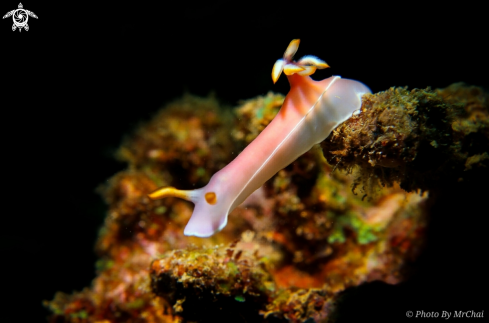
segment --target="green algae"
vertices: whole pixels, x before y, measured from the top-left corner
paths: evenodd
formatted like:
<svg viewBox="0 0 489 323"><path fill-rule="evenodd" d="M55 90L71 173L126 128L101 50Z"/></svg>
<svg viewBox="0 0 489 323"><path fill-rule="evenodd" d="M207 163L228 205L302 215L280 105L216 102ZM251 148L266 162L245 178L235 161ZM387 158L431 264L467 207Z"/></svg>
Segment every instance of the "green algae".
<svg viewBox="0 0 489 323"><path fill-rule="evenodd" d="M245 302L245 300L246 300L244 296L240 295L236 295L234 299L239 302Z"/></svg>
<svg viewBox="0 0 489 323"><path fill-rule="evenodd" d="M137 299L131 302L127 303L127 305L126 305L128 309L137 309L141 308L146 305L146 301L142 299Z"/></svg>
<svg viewBox="0 0 489 323"><path fill-rule="evenodd" d="M71 317L77 319L87 319L88 317L89 316L87 311L83 310L82 310L78 312L70 313L70 315Z"/></svg>
<svg viewBox="0 0 489 323"><path fill-rule="evenodd" d="M163 206L158 206L160 207L156 207L154 210L155 213L160 215L165 213L167 211L167 207Z"/></svg>
<svg viewBox="0 0 489 323"><path fill-rule="evenodd" d="M102 258L98 260L97 260L95 264L95 265L97 272L99 272L110 269L114 266L114 262L112 259Z"/></svg>
<svg viewBox="0 0 489 323"><path fill-rule="evenodd" d="M345 230L350 228L355 234L356 241L361 245L367 244L378 240L378 236L374 233L379 231L379 228L375 228L374 226L368 224L360 218L358 214L353 212L348 212L345 214L334 216L333 222L334 222L332 231L328 238L328 243L343 243L347 240Z"/></svg>

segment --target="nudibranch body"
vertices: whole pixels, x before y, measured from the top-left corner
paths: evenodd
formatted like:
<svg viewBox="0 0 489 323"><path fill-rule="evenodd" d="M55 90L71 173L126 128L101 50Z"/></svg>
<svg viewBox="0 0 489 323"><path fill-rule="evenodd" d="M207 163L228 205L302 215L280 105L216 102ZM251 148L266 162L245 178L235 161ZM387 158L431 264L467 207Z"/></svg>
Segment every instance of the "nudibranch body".
<svg viewBox="0 0 489 323"><path fill-rule="evenodd" d="M272 78L275 83L282 71L287 75L291 88L279 112L271 122L232 162L212 176L208 184L200 189L185 191L169 187L160 188L148 196L153 199L174 196L188 200L196 204L193 213L184 231L184 235L193 235L201 237L208 237L226 227L228 214L276 173L291 163L318 143L324 140L336 126L348 119L356 110L360 109L362 95L371 91L365 85L359 82L335 76L319 81L315 81L309 77L316 69L329 67L324 61L312 56L306 56L297 62L291 61L299 45L299 40L293 40L289 45L283 57L276 62L272 71Z"/></svg>

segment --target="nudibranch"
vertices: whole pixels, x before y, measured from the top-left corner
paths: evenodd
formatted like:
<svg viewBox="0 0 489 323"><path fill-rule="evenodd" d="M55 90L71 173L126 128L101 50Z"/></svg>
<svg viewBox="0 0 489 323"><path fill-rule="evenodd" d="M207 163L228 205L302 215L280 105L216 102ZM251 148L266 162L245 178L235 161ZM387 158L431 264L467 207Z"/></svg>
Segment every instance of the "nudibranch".
<svg viewBox="0 0 489 323"><path fill-rule="evenodd" d="M184 231L184 235L194 235L200 237L208 237L226 227L228 214L276 173L293 162L300 156L325 139L335 127L352 116L355 111L361 109L361 97L366 93L371 93L368 87L358 81L343 79L337 75L317 82L308 76L318 69L329 67L325 62L314 56L305 56L295 63L292 59L299 46L299 39L290 42L282 58L275 63L272 72L273 83L277 81L282 71L286 74L291 87L278 114L264 130L228 165L213 175L206 186L196 190L179 190L172 187L161 188L148 195L151 199L158 199L170 196L181 198L193 202L195 206L193 213Z"/></svg>

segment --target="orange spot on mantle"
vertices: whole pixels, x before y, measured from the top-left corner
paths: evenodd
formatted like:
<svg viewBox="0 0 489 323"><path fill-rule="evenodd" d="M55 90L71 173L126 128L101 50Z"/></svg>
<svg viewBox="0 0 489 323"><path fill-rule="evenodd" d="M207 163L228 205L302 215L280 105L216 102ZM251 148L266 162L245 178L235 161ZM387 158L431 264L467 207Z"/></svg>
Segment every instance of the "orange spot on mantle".
<svg viewBox="0 0 489 323"><path fill-rule="evenodd" d="M213 205L217 203L217 197L215 193L216 192L209 192L205 194L205 199L209 204Z"/></svg>

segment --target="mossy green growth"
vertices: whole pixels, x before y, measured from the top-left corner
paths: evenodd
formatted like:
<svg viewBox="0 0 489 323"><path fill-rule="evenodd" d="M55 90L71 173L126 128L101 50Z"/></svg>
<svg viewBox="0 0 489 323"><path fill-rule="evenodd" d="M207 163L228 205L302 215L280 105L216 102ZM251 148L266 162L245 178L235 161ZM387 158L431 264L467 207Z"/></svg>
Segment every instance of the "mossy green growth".
<svg viewBox="0 0 489 323"><path fill-rule="evenodd" d="M152 165L146 165L142 167L142 172L148 176L150 180L154 182L156 186L160 187L163 186L167 185L167 184L163 179L160 174L154 172L153 167Z"/></svg>
<svg viewBox="0 0 489 323"><path fill-rule="evenodd" d="M272 282L265 281L263 284L266 289L267 290L273 292L276 290L276 287L274 283Z"/></svg>
<svg viewBox="0 0 489 323"><path fill-rule="evenodd" d="M283 102L283 98L280 96L272 96L268 95L263 99L264 106L258 109L257 108L256 116L259 120L263 118L265 113L270 116L275 116L278 112L281 106L281 102Z"/></svg>
<svg viewBox="0 0 489 323"><path fill-rule="evenodd" d="M203 167L199 167L196 172L197 176L202 177L206 175L206 171Z"/></svg>
<svg viewBox="0 0 489 323"><path fill-rule="evenodd" d="M329 236L328 239L328 243L332 244L335 243L343 243L347 240L346 239L344 232L343 233L343 228L339 226L335 226L332 232Z"/></svg>
<svg viewBox="0 0 489 323"><path fill-rule="evenodd" d="M273 301L273 303L277 305L277 304L286 303L290 296L291 291L286 289L281 289L275 297Z"/></svg>
<svg viewBox="0 0 489 323"><path fill-rule="evenodd" d="M488 151L489 133L489 94L482 89L461 84L455 84L441 90L396 88L374 94L363 95L361 113L352 117L337 127L329 137L321 143L325 159L337 169L356 173L353 190L358 189L362 195L375 197L381 186L391 186L396 182L406 191L428 190L444 186L449 183L455 183L467 176L468 169L473 172L487 167L489 160L480 158L472 166L470 158ZM471 168L466 167L467 163L471 164Z"/></svg>
<svg viewBox="0 0 489 323"><path fill-rule="evenodd" d="M163 206L160 206L154 209L154 211L155 213L160 215L165 213L167 211L167 207Z"/></svg>
<svg viewBox="0 0 489 323"><path fill-rule="evenodd" d="M221 311L218 300L229 298L240 309L257 306L256 304L271 297L275 294L275 283L270 273L260 262L257 255L247 250L237 249L236 242L232 245L209 248L199 248L195 246L191 246L183 250L175 250L167 253L161 259L153 261L151 275L153 292L165 298L173 305L180 300L185 299L185 304L209 302L208 306L205 306L206 311ZM191 305L183 308L182 316L193 315ZM174 298L177 292L178 297ZM187 315L186 311L190 311Z"/></svg>
<svg viewBox="0 0 489 323"><path fill-rule="evenodd" d="M280 106L277 105L277 98L268 96L266 97L265 97L263 102L264 104L263 106L257 109L256 108L255 114L256 118L260 120L264 118L265 114L271 115L273 116L277 114L280 107Z"/></svg>
<svg viewBox="0 0 489 323"><path fill-rule="evenodd" d="M218 284L219 288L223 294L228 294L231 290L231 286L230 288L229 284L225 283Z"/></svg>
<svg viewBox="0 0 489 323"><path fill-rule="evenodd" d="M335 213L341 213L351 208L355 205L364 208L369 207L371 203L362 199L358 195L354 195L347 187L344 182L348 180L348 175L344 172L335 171L331 173L324 171L319 173L316 183L317 190L314 193L323 197L314 196L324 201L328 208L327 212L331 213L327 218L335 219L330 216Z"/></svg>
<svg viewBox="0 0 489 323"><path fill-rule="evenodd" d="M50 308L53 313L53 314L58 315L64 315L64 311L61 309L57 307L50 307Z"/></svg>
<svg viewBox="0 0 489 323"><path fill-rule="evenodd" d="M135 300L131 302L130 302L127 304L127 308L132 309L138 309L143 307L146 303L146 301L144 299L140 298Z"/></svg>
<svg viewBox="0 0 489 323"><path fill-rule="evenodd" d="M89 318L88 317L88 313L84 310L80 310L82 311L71 313L70 315L72 318L85 319Z"/></svg>
<svg viewBox="0 0 489 323"><path fill-rule="evenodd" d="M262 107L258 109L257 109L255 113L256 118L261 119L263 118L263 110L264 108Z"/></svg>
<svg viewBox="0 0 489 323"><path fill-rule="evenodd" d="M347 212L346 214L338 216L334 219L334 223L332 232L328 238L328 243L343 243L346 241L345 228L349 228L355 232L357 242L361 245L376 241L378 238L374 232L378 232L378 229L365 223L356 213L352 212Z"/></svg>
<svg viewBox="0 0 489 323"><path fill-rule="evenodd" d="M113 267L115 263L114 260L110 259L103 258L96 261L95 265L97 272L101 272L112 268Z"/></svg>
<svg viewBox="0 0 489 323"><path fill-rule="evenodd" d="M236 110L236 114L238 123L238 130L234 133L235 139L236 139L246 145L253 141L266 126L271 122L278 112L281 107L284 100L284 96L280 94L274 94L270 92L265 96L260 97L253 99L244 101Z"/></svg>
<svg viewBox="0 0 489 323"><path fill-rule="evenodd" d="M240 272L238 267L233 261L229 261L226 265L229 270L227 274L230 275L236 275Z"/></svg>

